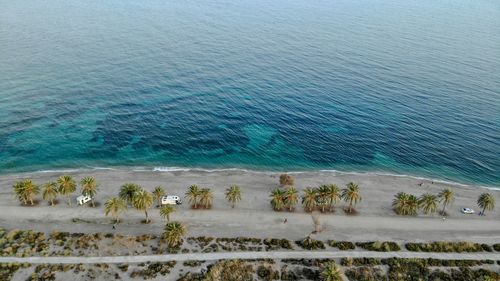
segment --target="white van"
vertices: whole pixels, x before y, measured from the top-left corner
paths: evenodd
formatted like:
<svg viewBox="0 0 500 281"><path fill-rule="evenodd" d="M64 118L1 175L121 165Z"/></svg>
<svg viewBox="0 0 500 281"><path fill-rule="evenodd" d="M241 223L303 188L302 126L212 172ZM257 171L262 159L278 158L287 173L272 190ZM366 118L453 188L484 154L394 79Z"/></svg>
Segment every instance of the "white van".
<svg viewBox="0 0 500 281"><path fill-rule="evenodd" d="M161 204L164 205L177 205L182 204L182 201L179 196L173 195L169 195L167 196L163 196L161 199Z"/></svg>
<svg viewBox="0 0 500 281"><path fill-rule="evenodd" d="M78 196L76 200L78 204L78 205L82 205L87 203L91 201L93 199L89 196L83 195L79 195L81 196Z"/></svg>

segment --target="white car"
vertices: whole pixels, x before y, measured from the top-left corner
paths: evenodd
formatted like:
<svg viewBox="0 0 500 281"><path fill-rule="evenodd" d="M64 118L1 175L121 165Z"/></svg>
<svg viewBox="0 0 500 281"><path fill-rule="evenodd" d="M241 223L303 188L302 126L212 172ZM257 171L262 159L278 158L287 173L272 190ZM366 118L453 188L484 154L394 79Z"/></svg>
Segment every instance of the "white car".
<svg viewBox="0 0 500 281"><path fill-rule="evenodd" d="M464 214L474 214L474 210L473 209L464 207L465 208L461 208L460 211Z"/></svg>
<svg viewBox="0 0 500 281"><path fill-rule="evenodd" d="M82 205L87 203L92 200L92 197L83 195L79 195L81 196L78 196L76 200L78 204L78 205Z"/></svg>
<svg viewBox="0 0 500 281"><path fill-rule="evenodd" d="M179 196L173 195L169 195L167 196L163 196L161 199L161 204L164 205L178 205L182 204L182 201Z"/></svg>

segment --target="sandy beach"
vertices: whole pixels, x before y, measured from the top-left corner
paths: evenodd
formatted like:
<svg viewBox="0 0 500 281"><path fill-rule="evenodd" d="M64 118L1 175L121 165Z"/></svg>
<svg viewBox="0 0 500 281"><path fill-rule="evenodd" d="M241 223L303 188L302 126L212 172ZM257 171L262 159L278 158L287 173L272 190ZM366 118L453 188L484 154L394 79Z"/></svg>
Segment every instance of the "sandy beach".
<svg viewBox="0 0 500 281"><path fill-rule="evenodd" d="M162 186L170 194L183 196L189 186L193 184L213 189L214 195L214 207L209 210L191 210L187 202L178 207L172 218L187 224L188 236L236 237L241 236L265 238L274 237L297 239L310 234L313 229L311 214L305 213L299 204L295 212L274 212L269 203L269 192L278 186L279 173L235 170L209 171L172 171L166 172L118 170L84 170L67 173L79 180L85 176L95 177L99 185L96 201L100 204L94 208L87 206L67 206L65 198L60 198L58 205L51 207L38 196L41 204L33 207L21 206L12 193L12 184L21 179L32 179L38 184L56 180L63 172L26 173L0 176L0 226L6 228L34 229L39 231L102 232L112 232L111 218L104 216L103 204L106 199L116 196L122 184L133 182L152 192L155 186ZM294 173L296 187L301 191L305 188L334 183L342 187L352 181L359 184L363 200L357 207L359 214L355 216L346 216L342 210L343 202L338 203L335 213L319 214L323 231L315 236L321 239L360 241L391 240L397 241L462 240L492 243L500 241L500 213L498 209L487 212L485 216L460 214L459 207L470 207L479 212L476 201L482 192L491 192L499 203L500 192L473 186L465 186L401 176L366 174L351 174L325 171ZM394 194L401 191L420 195L427 192L436 194L446 186L455 192L455 202L447 209L449 216L445 221L438 215L419 215L415 217L398 216L390 209ZM114 232L128 234L161 233L165 222L159 217L159 211L155 208L150 211L153 223L146 225L140 223L144 214L130 208ZM233 210L224 197L224 190L231 185L239 185L242 191L242 200ZM72 198L74 200L79 193L79 188Z"/></svg>

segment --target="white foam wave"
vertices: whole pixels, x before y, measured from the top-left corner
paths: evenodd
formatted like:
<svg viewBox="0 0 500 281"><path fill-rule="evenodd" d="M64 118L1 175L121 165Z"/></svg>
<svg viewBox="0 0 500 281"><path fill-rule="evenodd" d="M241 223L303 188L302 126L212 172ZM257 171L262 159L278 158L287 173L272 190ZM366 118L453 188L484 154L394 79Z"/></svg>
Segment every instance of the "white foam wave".
<svg viewBox="0 0 500 281"><path fill-rule="evenodd" d="M328 173L346 175L366 175L385 176L405 178L410 178L423 181L463 187L477 187L491 190L500 191L500 187L469 184L460 183L441 179L429 178L418 176L403 174L398 174L382 172L369 172L343 171L331 169L292 171L294 170L289 171L259 170L236 168L228 168L212 169L196 168L178 167L174 166L170 167L166 166L158 166L153 168L147 167L120 167L116 168L108 167L91 167L71 169L64 169L42 170L37 171L34 173L73 173L89 171L106 170L122 170L127 169L136 172L195 172L200 172L211 173L232 171L245 172L258 173L262 174L277 173L301 174L322 172L323 173Z"/></svg>

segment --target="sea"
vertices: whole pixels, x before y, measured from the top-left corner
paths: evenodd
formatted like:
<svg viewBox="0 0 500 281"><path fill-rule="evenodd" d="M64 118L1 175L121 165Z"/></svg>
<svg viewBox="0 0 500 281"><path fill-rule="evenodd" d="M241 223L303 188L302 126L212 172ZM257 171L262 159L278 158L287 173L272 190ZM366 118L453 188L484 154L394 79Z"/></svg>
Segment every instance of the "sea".
<svg viewBox="0 0 500 281"><path fill-rule="evenodd" d="M181 0L0 0L0 173L9 173L82 168L145 167L158 171L174 169L246 169L268 171L303 171L328 170L408 175L485 186L500 186L500 0Z"/></svg>

